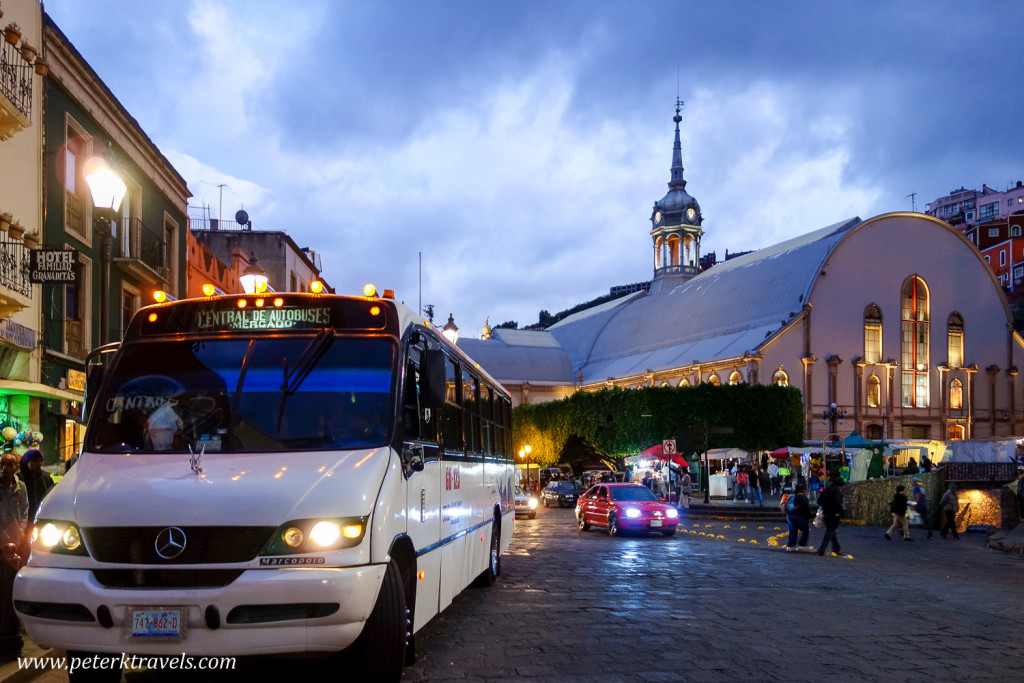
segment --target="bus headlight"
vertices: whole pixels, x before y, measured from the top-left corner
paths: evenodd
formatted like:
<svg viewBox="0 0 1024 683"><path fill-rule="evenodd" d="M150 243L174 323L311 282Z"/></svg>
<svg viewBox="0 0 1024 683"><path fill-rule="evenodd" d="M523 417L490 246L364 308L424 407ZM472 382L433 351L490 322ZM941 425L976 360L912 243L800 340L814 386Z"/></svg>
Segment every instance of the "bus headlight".
<svg viewBox="0 0 1024 683"><path fill-rule="evenodd" d="M39 520L32 531L32 543L35 548L50 552L65 554L87 556L88 553L82 541L81 532L74 523L63 521L49 521Z"/></svg>
<svg viewBox="0 0 1024 683"><path fill-rule="evenodd" d="M262 555L283 555L318 552L353 547L361 542L365 534L367 517L351 518L315 519L293 520L280 526L260 553Z"/></svg>

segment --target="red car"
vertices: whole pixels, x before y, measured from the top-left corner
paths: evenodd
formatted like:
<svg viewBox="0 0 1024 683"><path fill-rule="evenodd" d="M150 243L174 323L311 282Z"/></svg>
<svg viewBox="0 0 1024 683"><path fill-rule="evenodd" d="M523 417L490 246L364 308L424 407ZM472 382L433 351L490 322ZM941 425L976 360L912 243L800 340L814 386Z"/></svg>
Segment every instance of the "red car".
<svg viewBox="0 0 1024 683"><path fill-rule="evenodd" d="M672 506L662 502L644 485L628 483L605 483L595 485L578 499L575 512L579 531L587 531L592 525L606 527L609 535L618 535L625 531L658 532L665 536L671 536L675 533L678 522L678 511Z"/></svg>

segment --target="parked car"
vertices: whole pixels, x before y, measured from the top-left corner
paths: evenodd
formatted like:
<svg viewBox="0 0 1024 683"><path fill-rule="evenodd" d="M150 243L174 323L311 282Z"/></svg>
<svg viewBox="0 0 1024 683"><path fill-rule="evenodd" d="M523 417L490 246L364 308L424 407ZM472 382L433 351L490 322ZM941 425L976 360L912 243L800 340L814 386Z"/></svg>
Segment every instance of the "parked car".
<svg viewBox="0 0 1024 683"><path fill-rule="evenodd" d="M541 502L547 507L552 504L556 504L560 507L570 507L575 506L579 495L585 491L573 482L565 481L553 481L544 488L541 493Z"/></svg>
<svg viewBox="0 0 1024 683"><path fill-rule="evenodd" d="M531 519L536 517L536 510L539 504L536 496L529 493L521 487L516 486L514 496L515 516L525 515Z"/></svg>
<svg viewBox="0 0 1024 683"><path fill-rule="evenodd" d="M609 535L619 535L625 531L658 532L667 537L674 535L678 524L678 512L672 505L662 502L647 488L639 484L627 483L606 483L593 486L578 500L575 512L579 531L586 531L592 526L606 527Z"/></svg>

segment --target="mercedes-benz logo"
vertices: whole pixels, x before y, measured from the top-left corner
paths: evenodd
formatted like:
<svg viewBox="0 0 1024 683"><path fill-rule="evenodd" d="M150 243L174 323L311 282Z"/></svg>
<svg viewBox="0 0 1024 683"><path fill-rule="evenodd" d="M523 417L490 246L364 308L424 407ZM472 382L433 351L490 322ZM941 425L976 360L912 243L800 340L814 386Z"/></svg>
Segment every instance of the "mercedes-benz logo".
<svg viewBox="0 0 1024 683"><path fill-rule="evenodd" d="M178 557L184 551L186 544L186 537L184 532L178 527L169 527L163 529L157 534L154 545L156 553L163 559L172 559Z"/></svg>

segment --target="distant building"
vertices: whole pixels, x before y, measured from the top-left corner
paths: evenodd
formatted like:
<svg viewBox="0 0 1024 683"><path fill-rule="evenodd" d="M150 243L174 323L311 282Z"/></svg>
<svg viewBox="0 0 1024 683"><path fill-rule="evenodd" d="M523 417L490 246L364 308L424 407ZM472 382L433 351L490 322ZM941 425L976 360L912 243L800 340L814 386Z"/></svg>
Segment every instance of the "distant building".
<svg viewBox="0 0 1024 683"><path fill-rule="evenodd" d="M738 383L781 384L802 390L806 440L821 440L832 427L823 423L822 411L833 402L847 411L842 436L855 430L869 438L959 439L1019 434L1024 424L1024 381L1018 375L1024 363L1024 340L1013 331L1009 307L993 272L962 234L938 219L918 213L892 213L865 220L852 218L698 271L701 216L696 201L684 191L676 109L676 136L669 195L655 204L651 234L655 246L654 278L649 292L637 292L574 314L541 331L494 331L494 340L460 340L459 345L511 391L516 403L535 403L598 389Z"/></svg>
<svg viewBox="0 0 1024 683"><path fill-rule="evenodd" d="M982 190L969 190L962 187L927 204L925 213L945 221L963 232L977 225L995 220L1004 220L1009 216L1024 210L1024 182L1018 180L1014 187L1003 191L997 191L983 184Z"/></svg>

